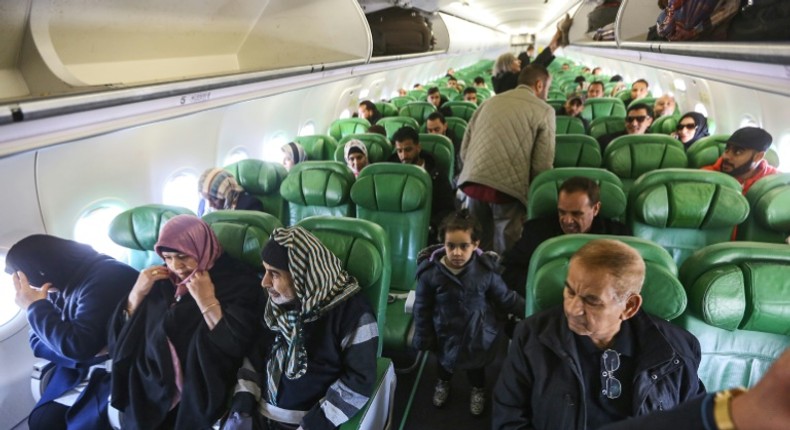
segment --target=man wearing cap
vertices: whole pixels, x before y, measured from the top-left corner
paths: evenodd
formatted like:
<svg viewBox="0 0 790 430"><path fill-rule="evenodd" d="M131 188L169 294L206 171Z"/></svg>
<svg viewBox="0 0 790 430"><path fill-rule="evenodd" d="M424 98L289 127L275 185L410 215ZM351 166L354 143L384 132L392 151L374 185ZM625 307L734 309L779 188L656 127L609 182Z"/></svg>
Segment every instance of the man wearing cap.
<svg viewBox="0 0 790 430"><path fill-rule="evenodd" d="M580 115L584 108L584 102L583 97L577 94L569 96L569 97L561 108L557 110L557 115L563 115L568 116L575 117L579 118L582 122L584 126L585 130L589 130L590 125L588 120Z"/></svg>
<svg viewBox="0 0 790 430"><path fill-rule="evenodd" d="M223 428L227 430L260 429L334 429L350 419L366 404L372 392L376 378L376 357L378 345L377 324L370 305L360 291L360 284L343 269L340 260L314 236L302 227L276 228L261 253L265 274L261 283L269 297L263 316L263 332L238 373L238 380L228 420Z"/></svg>
<svg viewBox="0 0 790 430"><path fill-rule="evenodd" d="M352 139L345 144L344 151L344 157L348 166L352 171L357 178L361 170L369 164L367 148L364 143L357 139Z"/></svg>
<svg viewBox="0 0 790 430"><path fill-rule="evenodd" d="M757 127L744 127L734 132L728 140L723 153L714 164L702 167L705 170L717 171L729 174L739 181L743 187L744 196L753 184L763 177L777 173L777 169L769 164L764 158L766 152L772 144L772 136L766 131Z"/></svg>

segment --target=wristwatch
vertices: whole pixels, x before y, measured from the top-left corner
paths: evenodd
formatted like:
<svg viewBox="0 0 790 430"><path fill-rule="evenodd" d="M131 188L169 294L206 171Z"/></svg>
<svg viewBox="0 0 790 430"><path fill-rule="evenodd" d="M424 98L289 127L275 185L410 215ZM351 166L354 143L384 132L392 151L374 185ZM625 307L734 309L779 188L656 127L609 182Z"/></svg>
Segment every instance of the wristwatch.
<svg viewBox="0 0 790 430"><path fill-rule="evenodd" d="M743 388L736 388L718 392L714 398L714 406L713 410L714 414L714 420L718 430L737 430L733 422L731 414L731 400L736 397L746 392L747 390Z"/></svg>

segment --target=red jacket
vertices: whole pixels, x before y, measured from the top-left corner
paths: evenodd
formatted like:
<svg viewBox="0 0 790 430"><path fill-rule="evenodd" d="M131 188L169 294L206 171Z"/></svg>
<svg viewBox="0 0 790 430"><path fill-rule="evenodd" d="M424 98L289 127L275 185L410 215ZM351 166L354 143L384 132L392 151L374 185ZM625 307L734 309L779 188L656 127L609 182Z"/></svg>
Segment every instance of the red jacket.
<svg viewBox="0 0 790 430"><path fill-rule="evenodd" d="M747 179L743 180L736 178L743 187L743 194L745 195L753 184L763 177L774 174L778 172L776 168L768 164L768 162L763 158L758 164L755 170L755 174ZM714 164L702 167L703 170L717 171L721 172L722 157L720 157Z"/></svg>

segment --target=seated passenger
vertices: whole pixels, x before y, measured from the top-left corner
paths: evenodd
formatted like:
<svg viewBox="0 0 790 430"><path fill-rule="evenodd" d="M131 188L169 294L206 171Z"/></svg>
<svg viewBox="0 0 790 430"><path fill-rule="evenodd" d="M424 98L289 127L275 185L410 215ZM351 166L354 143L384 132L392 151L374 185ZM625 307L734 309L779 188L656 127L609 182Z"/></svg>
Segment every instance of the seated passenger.
<svg viewBox="0 0 790 430"><path fill-rule="evenodd" d="M376 379L376 358L378 342L377 324L370 305L360 291L358 281L342 269L341 262L314 236L302 227L276 228L261 254L265 275L261 284L270 297L263 313L263 331L239 372L229 418L224 428L232 430L315 429L334 429L353 417L366 403L373 390Z"/></svg>
<svg viewBox="0 0 790 430"><path fill-rule="evenodd" d="M240 262L225 254L214 233L204 221L192 215L179 215L169 220L161 230L155 250L166 263L142 270L128 297L116 309L110 324L110 348L113 378L111 405L121 411L122 429L208 429L225 413L237 370L259 330L257 324L264 303L256 273Z"/></svg>
<svg viewBox="0 0 790 430"><path fill-rule="evenodd" d="M429 236L429 243L436 243L437 236L436 232L439 225L446 215L454 210L454 192L448 178L437 168L435 160L431 154L421 151L418 132L411 127L405 126L396 131L392 138L395 144L395 153L387 160L391 162L399 162L405 164L412 164L420 167L428 173L432 181L432 204Z"/></svg>
<svg viewBox="0 0 790 430"><path fill-rule="evenodd" d="M563 63L561 67L561 70L563 71L567 71L571 68L570 67L569 63Z"/></svg>
<svg viewBox="0 0 790 430"><path fill-rule="evenodd" d="M576 176L566 179L560 187L557 204L557 216L548 216L529 220L524 223L522 235L512 248L504 253L502 263L504 270L502 277L508 286L524 297L530 260L534 252L540 244L549 239L566 234L576 234L580 233L595 234L628 235L632 234L627 226L617 221L598 216L601 207L600 189L597 183L589 178Z"/></svg>
<svg viewBox="0 0 790 430"><path fill-rule="evenodd" d="M561 108L557 110L557 115L563 115L568 116L575 117L579 118L582 122L586 131L589 129L589 121L585 118L580 115L584 109L584 101L580 95L573 94L569 96L564 104Z"/></svg>
<svg viewBox="0 0 790 430"><path fill-rule="evenodd" d="M659 118L663 116L669 116L673 115L676 109L676 103L673 95L665 94L656 99L654 105L654 112L655 118Z"/></svg>
<svg viewBox="0 0 790 430"><path fill-rule="evenodd" d="M106 372L104 365L107 360L107 325L114 307L123 300L137 278L136 270L105 255L97 253L90 246L53 236L37 234L26 237L12 246L7 254L5 271L11 275L16 292L15 303L25 311L30 328L29 341L34 356L51 361L55 367L40 399L30 414L27 426L31 429L110 429L106 413L110 388L110 374Z"/></svg>
<svg viewBox="0 0 790 430"><path fill-rule="evenodd" d="M460 150L461 142L461 138L456 135L453 130L448 128L445 117L439 112L435 112L427 117L426 124L427 130L429 134L438 134L443 135L449 138L453 144L455 152L455 171L453 176L456 177L460 173L461 167Z"/></svg>
<svg viewBox="0 0 790 430"><path fill-rule="evenodd" d="M433 104L437 111L441 113L446 116L452 116L452 110L446 107L442 109L442 105L448 101L448 99L440 93L438 87L431 87L427 93L427 101L432 104Z"/></svg>
<svg viewBox="0 0 790 430"><path fill-rule="evenodd" d="M398 96L403 97L408 95L408 90L407 90L404 88L399 88L398 91Z"/></svg>
<svg viewBox="0 0 790 430"><path fill-rule="evenodd" d="M651 107L643 103L637 103L627 109L627 115L625 119L625 130L600 136L597 141L601 147L601 153L603 153L606 147L613 140L618 137L626 135L634 135L645 134L653 121L653 115Z"/></svg>
<svg viewBox="0 0 790 430"><path fill-rule="evenodd" d="M360 171L368 165L368 161L367 148L364 143L357 139L352 139L345 144L344 151L344 157L348 166L352 171L357 178Z"/></svg>
<svg viewBox="0 0 790 430"><path fill-rule="evenodd" d="M369 129L368 128L367 133L372 133L379 134L384 136L388 135L387 134L385 127L377 124L373 125L371 125Z"/></svg>
<svg viewBox="0 0 790 430"><path fill-rule="evenodd" d="M478 103L477 95L477 91L475 87L471 86L466 88L463 91L463 100L469 102L473 103L477 105Z"/></svg>
<svg viewBox="0 0 790 430"><path fill-rule="evenodd" d="M198 181L199 192L202 199L198 211L198 216L202 216L206 213L216 210L250 210L263 211L263 206L261 201L245 191L237 182L234 176L229 172L220 168L210 168L201 175Z"/></svg>
<svg viewBox="0 0 790 430"><path fill-rule="evenodd" d="M476 78L475 76L473 83L474 87L481 88L487 88L487 85L483 77L479 76L477 76Z"/></svg>
<svg viewBox="0 0 790 430"><path fill-rule="evenodd" d="M574 91L579 93L583 93L587 91L589 84L584 76L578 75L574 80L574 81L577 85Z"/></svg>
<svg viewBox="0 0 790 430"><path fill-rule="evenodd" d="M623 81L623 77L619 75L615 75L611 77L609 82L616 82L616 85L612 88L610 92L607 96L612 97L616 96L617 93L624 90L626 85Z"/></svg>
<svg viewBox="0 0 790 430"><path fill-rule="evenodd" d="M600 67L594 67L592 71L592 75L600 75L602 72L602 68Z"/></svg>
<svg viewBox="0 0 790 430"><path fill-rule="evenodd" d="M690 112L683 115L678 121L677 130L673 135L684 144L685 149L687 149L694 143L701 138L709 135L706 117L700 113L694 112Z"/></svg>
<svg viewBox="0 0 790 430"><path fill-rule="evenodd" d="M647 96L649 92L649 86L648 82L644 79L638 79L637 81L633 82L630 93L630 97L623 102L627 108L632 101L638 100Z"/></svg>
<svg viewBox="0 0 790 430"><path fill-rule="evenodd" d="M493 429L597 429L606 424L671 408L705 394L705 389L697 374L701 358L699 342L691 333L662 319L654 317L641 310L642 300L640 293L645 277L645 263L638 252L621 241L599 239L588 242L571 257L563 293L563 304L531 316L518 324L493 395Z"/></svg>
<svg viewBox="0 0 790 430"><path fill-rule="evenodd" d="M375 104L369 100L361 101L358 107L358 117L361 118L367 119L371 125L375 124L382 116Z"/></svg>
<svg viewBox="0 0 790 430"><path fill-rule="evenodd" d="M447 81L446 85L448 88L452 88L458 90L462 89L461 88L458 81L455 77L449 77Z"/></svg>
<svg viewBox="0 0 790 430"><path fill-rule="evenodd" d="M587 91L587 99L604 97L605 87L603 81L594 81L589 84Z"/></svg>
<svg viewBox="0 0 790 430"><path fill-rule="evenodd" d="M521 64L522 69L529 65L534 54L534 50L535 48L533 44L529 44L526 50L521 53L517 57Z"/></svg>
<svg viewBox="0 0 790 430"><path fill-rule="evenodd" d="M496 356L495 341L503 332L503 323L508 313L524 315L524 300L506 287L498 273L497 257L483 252L478 248L481 226L465 209L448 215L442 222L439 231L443 244L424 249L418 258L416 299L414 305L414 331L413 344L417 350L435 351L438 361L438 380L434 390L433 405L441 408L449 397L450 381L456 371L465 370L471 386L470 411L475 416L483 413L485 402L485 368Z"/></svg>
<svg viewBox="0 0 790 430"><path fill-rule="evenodd" d="M283 159L282 164L288 172L294 165L299 163L303 161L307 161L307 155L303 147L299 144L295 142L289 142L288 144L284 145L281 149L283 153Z"/></svg>
<svg viewBox="0 0 790 430"><path fill-rule="evenodd" d="M766 152L772 144L772 136L765 130L755 127L743 127L732 134L728 140L724 152L714 164L702 167L702 169L723 172L733 176L743 187L744 196L753 184L763 177L777 173L777 169L769 164L764 158Z"/></svg>

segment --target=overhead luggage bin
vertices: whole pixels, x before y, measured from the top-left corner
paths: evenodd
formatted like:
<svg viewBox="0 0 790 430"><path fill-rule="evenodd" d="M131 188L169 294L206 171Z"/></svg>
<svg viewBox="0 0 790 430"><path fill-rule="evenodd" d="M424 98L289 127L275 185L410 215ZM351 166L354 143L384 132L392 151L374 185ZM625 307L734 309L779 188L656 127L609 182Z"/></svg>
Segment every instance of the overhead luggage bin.
<svg viewBox="0 0 790 430"><path fill-rule="evenodd" d="M183 0L176 2L149 0L26 0L4 3L0 9L0 34L5 42L0 49L0 99L32 98L91 90L134 86L216 76L297 68L301 72L368 62L371 50L371 40L364 14L355 0L324 0L317 2L306 0L232 0L220 3L202 0Z"/></svg>

